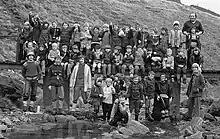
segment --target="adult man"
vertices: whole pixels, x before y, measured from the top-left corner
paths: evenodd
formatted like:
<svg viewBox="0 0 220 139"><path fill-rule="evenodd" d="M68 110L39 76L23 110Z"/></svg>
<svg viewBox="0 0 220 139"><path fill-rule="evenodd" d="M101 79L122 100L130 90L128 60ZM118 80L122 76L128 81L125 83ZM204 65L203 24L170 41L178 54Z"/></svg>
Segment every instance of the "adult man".
<svg viewBox="0 0 220 139"><path fill-rule="evenodd" d="M198 118L200 115L200 99L202 95L203 90L205 86L205 81L203 75L201 73L200 66L196 63L195 62L192 66L192 70L193 70L192 76L188 86L187 93L186 93L188 97L188 112L185 120L191 120L193 116ZM194 111L194 115L193 115L193 111Z"/></svg>
<svg viewBox="0 0 220 139"><path fill-rule="evenodd" d="M197 47L201 49L201 45L200 41L199 36L204 33L204 32L201 22L197 20L197 15L194 13L193 13L189 16L190 20L186 22L185 21L182 31L185 36L186 34L186 41L187 55L188 59L189 59L191 51L191 42L195 42L197 43ZM188 66L190 65L188 65L186 66L189 68L192 68ZM189 61L188 62L189 64Z"/></svg>
<svg viewBox="0 0 220 139"><path fill-rule="evenodd" d="M90 67L86 64L85 63L85 58L82 56L79 57L79 62L74 68L70 78L70 104L72 104L72 107L75 108L77 101L78 103L79 98L82 98L84 104L87 103L87 92L89 92L90 91L92 86L91 75Z"/></svg>

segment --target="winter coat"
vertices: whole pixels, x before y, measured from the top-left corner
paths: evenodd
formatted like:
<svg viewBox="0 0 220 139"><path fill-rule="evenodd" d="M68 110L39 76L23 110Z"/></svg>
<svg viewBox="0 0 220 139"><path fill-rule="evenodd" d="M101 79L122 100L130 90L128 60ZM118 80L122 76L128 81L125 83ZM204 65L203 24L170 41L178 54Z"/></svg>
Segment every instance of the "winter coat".
<svg viewBox="0 0 220 139"><path fill-rule="evenodd" d="M180 45L183 41L183 35L181 30L171 30L169 36L169 45L170 43L172 47L179 47Z"/></svg>
<svg viewBox="0 0 220 139"><path fill-rule="evenodd" d="M110 28L111 37L112 43L111 41L111 45L114 49L115 46L121 46L121 39L119 35L119 31L118 30L114 30L112 26L110 25L109 29Z"/></svg>
<svg viewBox="0 0 220 139"><path fill-rule="evenodd" d="M49 29L47 28L43 28L42 26L41 31L41 32L39 40L39 44L42 46L43 46L50 41L49 34Z"/></svg>
<svg viewBox="0 0 220 139"><path fill-rule="evenodd" d="M55 28L54 29L53 27L49 29L50 41L53 41L60 37L61 33L61 29L57 27Z"/></svg>
<svg viewBox="0 0 220 139"><path fill-rule="evenodd" d="M73 38L72 36L73 40L73 43L80 42L81 32L79 26L77 30L74 26L73 28Z"/></svg>
<svg viewBox="0 0 220 139"><path fill-rule="evenodd" d="M69 62L70 55L69 52L63 52L61 51L60 55L62 58L62 63L66 63Z"/></svg>
<svg viewBox="0 0 220 139"><path fill-rule="evenodd" d="M110 31L105 31L101 34L102 40L102 44L101 45L103 49L104 49L106 45L110 45L111 43L111 35Z"/></svg>
<svg viewBox="0 0 220 139"><path fill-rule="evenodd" d="M39 59L37 60L41 61L46 60L48 51L45 47L45 49L41 51L38 49L36 53L37 57L39 57Z"/></svg>
<svg viewBox="0 0 220 139"><path fill-rule="evenodd" d="M164 82L158 81L160 82L157 82L155 87L155 91L157 95L166 94L170 99L172 92L172 90L169 82L167 81L162 81Z"/></svg>
<svg viewBox="0 0 220 139"><path fill-rule="evenodd" d="M150 36L148 32L144 32L138 31L136 36L136 40L135 44L137 47L139 39L141 42L141 44L140 45L146 48L147 48L149 43L151 42L149 42L150 40Z"/></svg>
<svg viewBox="0 0 220 139"><path fill-rule="evenodd" d="M31 27L27 28L29 29L25 28L22 29L20 34L19 35L18 40L19 38L19 43L23 44L27 41L32 41L32 31Z"/></svg>
<svg viewBox="0 0 220 139"><path fill-rule="evenodd" d="M134 55L135 59L133 63L135 66L143 66L144 64L144 59L143 58L144 52L142 49L141 51L137 50L136 49L135 56Z"/></svg>
<svg viewBox="0 0 220 139"><path fill-rule="evenodd" d="M85 64L84 73L84 91L87 92L90 88L91 90L92 84L91 74L90 67L86 64ZM79 67L79 62L74 68L70 78L70 87L73 87L74 89L75 86L78 70L80 70Z"/></svg>
<svg viewBox="0 0 220 139"><path fill-rule="evenodd" d="M92 105L94 105L98 106L96 105L100 106L101 104L102 99L99 95L101 94L104 95L103 90L104 89L100 86L101 87L94 85L91 90L91 95L90 96L92 100Z"/></svg>
<svg viewBox="0 0 220 139"><path fill-rule="evenodd" d="M41 69L39 63L35 61L28 61L23 64L22 72L22 76L27 79L28 78L33 78L40 79L42 72L41 74Z"/></svg>
<svg viewBox="0 0 220 139"><path fill-rule="evenodd" d="M169 39L169 35L160 35L160 47L165 50L168 48Z"/></svg>
<svg viewBox="0 0 220 139"><path fill-rule="evenodd" d="M103 63L106 64L111 64L113 59L113 57L112 52L107 52L109 53L105 52L104 51L103 58Z"/></svg>
<svg viewBox="0 0 220 139"><path fill-rule="evenodd" d="M182 32L186 32L185 31L189 33L191 33L191 29L194 28L196 29L196 33L197 32L201 31L204 32L202 25L200 21L196 20L195 23L193 23L190 21L185 22L183 26Z"/></svg>
<svg viewBox="0 0 220 139"><path fill-rule="evenodd" d="M193 54L190 56L189 62L191 66L193 63L197 63L198 64L202 67L204 62L204 59L202 55L200 54L197 55Z"/></svg>
<svg viewBox="0 0 220 139"><path fill-rule="evenodd" d="M54 64L50 66L48 70L49 85L52 86L56 86L60 87L58 86L63 86L64 82L65 75L64 68L62 65L58 65Z"/></svg>
<svg viewBox="0 0 220 139"><path fill-rule="evenodd" d="M60 43L63 44L69 45L72 35L73 30L70 28L64 29L64 27L61 31L60 39L61 37Z"/></svg>
<svg viewBox="0 0 220 139"><path fill-rule="evenodd" d="M147 56L146 51L143 56L143 60L144 60L145 67L151 67L152 61L153 63L152 56L153 55L148 55Z"/></svg>
<svg viewBox="0 0 220 139"><path fill-rule="evenodd" d="M144 81L144 92L145 90L144 94L146 97L147 95L149 99L150 99L154 98L155 92L155 86L156 82L155 79L150 79L148 76Z"/></svg>
<svg viewBox="0 0 220 139"><path fill-rule="evenodd" d="M186 66L186 57L185 56L183 57L179 55L177 55L174 59L174 63L175 67L178 67L180 65Z"/></svg>
<svg viewBox="0 0 220 139"><path fill-rule="evenodd" d="M143 94L144 96L143 92L143 88L142 84L139 83L135 84L133 82L129 85L127 95L127 98L129 98L129 100L143 100Z"/></svg>
<svg viewBox="0 0 220 139"><path fill-rule="evenodd" d="M126 51L124 58L123 56L123 64L133 64L134 60L134 57L132 53L128 54Z"/></svg>
<svg viewBox="0 0 220 139"><path fill-rule="evenodd" d="M32 40L36 42L40 41L39 40L39 39L41 32L41 24L38 18L35 22L33 18L34 18L34 17L30 15L29 16L29 22L32 27L33 27L32 36L33 39Z"/></svg>
<svg viewBox="0 0 220 139"><path fill-rule="evenodd" d="M187 91L186 95L189 97L201 97L202 95L203 90L205 86L205 81L204 76L200 73L196 74L192 74L191 80L190 80Z"/></svg>

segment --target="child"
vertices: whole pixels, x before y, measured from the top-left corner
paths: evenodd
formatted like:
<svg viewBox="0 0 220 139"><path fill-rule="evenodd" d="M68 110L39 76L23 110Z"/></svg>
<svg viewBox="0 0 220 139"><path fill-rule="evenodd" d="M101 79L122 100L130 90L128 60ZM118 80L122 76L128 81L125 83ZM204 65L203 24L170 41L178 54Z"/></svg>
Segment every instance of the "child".
<svg viewBox="0 0 220 139"><path fill-rule="evenodd" d="M117 25L113 25L111 22L109 28L110 29L111 37L111 45L113 49L117 46L121 46L121 40L119 34L119 30Z"/></svg>
<svg viewBox="0 0 220 139"><path fill-rule="evenodd" d="M76 21L75 24L73 26L73 38L72 38L73 40L73 44L78 46L78 49L80 52L81 48L81 44L80 40L81 34L80 26Z"/></svg>
<svg viewBox="0 0 220 139"><path fill-rule="evenodd" d="M135 120L138 121L138 117L140 112L140 107L143 103L143 87L141 83L140 85L139 78L136 74L136 76L134 76L133 81L129 86L128 88L127 97L129 100L129 105L130 113L134 112L132 111L135 110Z"/></svg>
<svg viewBox="0 0 220 139"><path fill-rule="evenodd" d="M160 107L162 119L167 118L169 115L169 103L170 99L171 91L170 85L166 78L165 74L161 74L160 79L160 81L156 84L155 89L157 98L157 102L158 101L162 102L160 103L161 105Z"/></svg>
<svg viewBox="0 0 220 139"><path fill-rule="evenodd" d="M165 72L169 72L172 76L174 73L174 57L172 55L172 51L169 47L169 49L167 49L167 53L166 57L163 58L163 69Z"/></svg>
<svg viewBox="0 0 220 139"><path fill-rule="evenodd" d="M66 22L65 21L62 25L62 28L60 38L60 46L67 45L69 51L69 47L72 34L73 30L70 28L68 23Z"/></svg>
<svg viewBox="0 0 220 139"><path fill-rule="evenodd" d="M96 118L95 119L97 118L97 114L99 113L100 105L101 105L101 101L103 97L102 81L102 80L101 78L97 78L94 85L91 90L91 94L90 96L92 100L92 105L93 105Z"/></svg>
<svg viewBox="0 0 220 139"><path fill-rule="evenodd" d="M116 46L114 50L113 57L112 72L115 76L116 73L121 73L121 69L123 58L123 56L121 52L120 53L121 47L120 46Z"/></svg>
<svg viewBox="0 0 220 139"><path fill-rule="evenodd" d="M34 60L34 56L35 56L33 52L29 52L27 55L27 61L23 64L22 75L25 79L25 84L23 98L23 109L25 113L28 109L31 112L35 112L34 108L34 104L36 100L36 96L37 90L38 80L40 79L41 75L41 69L38 63ZM28 101L30 97L30 101L29 105L30 105L28 108Z"/></svg>
<svg viewBox="0 0 220 139"><path fill-rule="evenodd" d="M52 115L61 114L61 115L65 115L64 111L63 110L63 104L64 94L64 90L63 86L64 82L63 80L65 75L64 72L64 68L61 64L61 60L62 60L60 56L56 56L58 57L55 57L55 61L53 65L50 66L48 71L49 85L48 87L52 94L52 104L53 108ZM57 106L57 102L58 104L58 109Z"/></svg>
<svg viewBox="0 0 220 139"><path fill-rule="evenodd" d="M114 95L113 93L113 103L119 96L119 94L124 93L125 93L127 89L126 84L121 75L119 73L117 74L116 74L114 79L113 86L114 87L116 92L115 93Z"/></svg>
<svg viewBox="0 0 220 139"><path fill-rule="evenodd" d="M112 80L111 78L107 78L106 81L106 85L103 89L104 94L103 97L102 105L103 113L103 120L106 121L106 118L108 122L110 119L112 109L113 103L113 98L112 94L115 94L115 89L112 85Z"/></svg>
<svg viewBox="0 0 220 139"><path fill-rule="evenodd" d="M90 31L90 33L92 37L91 50L93 51L94 50L97 43L100 43L101 39L101 35L99 31L99 27L97 26L96 25L93 29L93 31Z"/></svg>
<svg viewBox="0 0 220 139"><path fill-rule="evenodd" d="M190 67L191 67L193 63L197 63L200 67L201 68L202 68L204 61L203 57L200 52L200 50L197 46L196 48L194 48L193 52L189 59L189 61Z"/></svg>
<svg viewBox="0 0 220 139"><path fill-rule="evenodd" d="M153 113L154 100L155 92L155 73L152 71L151 70L148 74L148 78L147 76L146 80L144 80L145 94L144 93L145 97L145 118L150 121L154 121L154 120L151 114Z"/></svg>
<svg viewBox="0 0 220 139"><path fill-rule="evenodd" d="M171 45L172 51L173 54L171 54L175 57L177 54L177 49L180 47L182 47L183 37L182 30L180 29L180 25L179 21L174 21L173 25L173 29L170 31L169 38L169 44Z"/></svg>
<svg viewBox="0 0 220 139"><path fill-rule="evenodd" d="M46 61L47 49L42 45L41 44L37 52L37 57L36 61L38 61L41 67L42 71L42 76L45 76L45 67Z"/></svg>
<svg viewBox="0 0 220 139"><path fill-rule="evenodd" d="M111 46L110 45L106 45L105 50L103 56L103 76L106 77L111 75L111 69L112 65L111 67L112 63L113 57L111 50Z"/></svg>
<svg viewBox="0 0 220 139"><path fill-rule="evenodd" d="M133 63L135 68L135 72L133 72L137 75L138 75L140 68L141 70L141 76L144 76L145 72L144 62L143 55L144 57L144 52L141 46L142 45L138 45L138 47L135 52L135 57L134 55L135 58L134 63Z"/></svg>
<svg viewBox="0 0 220 139"><path fill-rule="evenodd" d="M109 29L109 25L108 24L104 24L103 27L103 31L101 35L102 41L102 45L101 43L102 49L106 49L105 48L106 45L110 45L110 34L111 36Z"/></svg>
<svg viewBox="0 0 220 139"><path fill-rule="evenodd" d="M125 74L126 67L127 69L128 67L130 71L129 71L131 78L133 76L134 72L133 61L134 63L134 57L132 51L132 46L128 45L126 51L126 52L123 58L122 73L124 76Z"/></svg>
<svg viewBox="0 0 220 139"><path fill-rule="evenodd" d="M35 57L36 56L37 50L37 46L36 42L32 41L34 42L31 41L29 42L25 42L24 45L24 55L23 60L26 60L27 54L30 52L34 52Z"/></svg>
<svg viewBox="0 0 220 139"><path fill-rule="evenodd" d="M57 26L57 22L54 21L52 24L52 26L49 31L50 38L50 42L52 43L56 43L60 41L61 29Z"/></svg>
<svg viewBox="0 0 220 139"><path fill-rule="evenodd" d="M152 56L152 48L147 48L147 51L144 52L144 57L143 55L145 69L147 73L152 70L152 61L153 63Z"/></svg>
<svg viewBox="0 0 220 139"><path fill-rule="evenodd" d="M58 44L57 43L53 43L52 45L52 49L49 51L48 58L48 62L49 66L53 64L55 60L56 57L60 56L60 52L58 48Z"/></svg>
<svg viewBox="0 0 220 139"><path fill-rule="evenodd" d="M162 49L166 50L168 48L169 36L168 29L166 27L162 27L160 37L160 45Z"/></svg>
<svg viewBox="0 0 220 139"><path fill-rule="evenodd" d="M79 50L83 53L82 54L86 55L87 52L85 52L89 49L91 49L91 41L92 37L90 33L89 28L86 24L84 27L84 29L85 30L81 31L81 38L80 36L81 44L81 50Z"/></svg>
<svg viewBox="0 0 220 139"><path fill-rule="evenodd" d="M92 71L94 73L97 66L98 70L99 75L101 73L101 69L103 56L103 52L101 50L101 45L100 44L96 44L95 47L94 58L93 62Z"/></svg>
<svg viewBox="0 0 220 139"><path fill-rule="evenodd" d="M68 64L70 55L69 56L68 47L67 45L63 45L61 48L60 56L61 56L62 61L62 65L64 65Z"/></svg>
<svg viewBox="0 0 220 139"><path fill-rule="evenodd" d="M183 83L186 83L186 58L183 52L183 50L184 49L180 48L178 49L178 53L174 59L175 71L176 69L177 75L177 80L178 82L181 81L181 75L183 75Z"/></svg>
<svg viewBox="0 0 220 139"><path fill-rule="evenodd" d="M41 31L39 41L39 45L41 45L45 47L46 49L48 47L49 39L49 23L47 22L43 22L43 24L41 28Z"/></svg>

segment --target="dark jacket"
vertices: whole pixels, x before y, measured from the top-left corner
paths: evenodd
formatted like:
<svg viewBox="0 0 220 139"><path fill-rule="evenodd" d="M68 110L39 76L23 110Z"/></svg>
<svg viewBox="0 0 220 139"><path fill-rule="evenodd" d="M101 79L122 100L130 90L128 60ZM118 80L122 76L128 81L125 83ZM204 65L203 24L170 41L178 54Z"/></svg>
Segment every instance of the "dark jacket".
<svg viewBox="0 0 220 139"><path fill-rule="evenodd" d="M147 56L146 51L143 56L144 64L145 62L145 67L151 67L152 61L153 63L152 56Z"/></svg>
<svg viewBox="0 0 220 139"><path fill-rule="evenodd" d="M104 94L103 91L102 87L100 86L101 87L94 85L91 90L91 95L90 96L92 99L92 105L101 105L101 100L102 98L98 96L101 94L103 95Z"/></svg>
<svg viewBox="0 0 220 139"><path fill-rule="evenodd" d="M147 96L148 96L149 100L150 99L154 98L155 92L155 82L156 84L155 79L150 79L148 76L144 81L144 90L145 88L144 92L145 91L144 95Z"/></svg>
<svg viewBox="0 0 220 139"><path fill-rule="evenodd" d="M32 36L33 39L32 40L36 42L40 41L39 40L39 39L41 32L41 24L39 18L35 20L33 16L29 15L29 22L32 27L33 27Z"/></svg>
<svg viewBox="0 0 220 139"><path fill-rule="evenodd" d="M66 53L62 51L61 52L60 54L62 58L62 62L64 63L69 62L70 55L69 52L66 52Z"/></svg>
<svg viewBox="0 0 220 139"><path fill-rule="evenodd" d="M131 83L128 88L127 96L129 99L130 100L143 100L143 94L144 96L143 92L143 88L142 84L138 83L137 84Z"/></svg>
<svg viewBox="0 0 220 139"><path fill-rule="evenodd" d="M52 41L56 39L58 37L60 37L61 33L61 29L57 27L58 28L51 28L49 29L50 41Z"/></svg>
<svg viewBox="0 0 220 139"><path fill-rule="evenodd" d="M190 56L189 62L191 66L193 63L196 63L200 65L201 67L203 65L204 61L203 56L200 54L197 55L193 54Z"/></svg>
<svg viewBox="0 0 220 139"><path fill-rule="evenodd" d="M174 59L174 66L175 68L179 66L177 65L181 65L186 66L186 57L185 56L183 57L179 55L177 55Z"/></svg>
<svg viewBox="0 0 220 139"><path fill-rule="evenodd" d="M169 82L167 81L163 81L165 82L158 81L160 82L157 82L155 87L155 91L157 95L164 94L166 94L170 99L172 92L172 90Z"/></svg>
<svg viewBox="0 0 220 139"><path fill-rule="evenodd" d="M105 52L104 52L103 56L103 60L104 64L111 64L113 59L113 55L112 52L107 52L109 53Z"/></svg>
<svg viewBox="0 0 220 139"><path fill-rule="evenodd" d="M138 42L140 39L141 43L140 45L146 48L147 48L149 43L150 43L150 36L148 32L145 32L139 31L135 34L137 34L136 37L136 43L135 41L136 46L140 44Z"/></svg>
<svg viewBox="0 0 220 139"><path fill-rule="evenodd" d="M60 38L61 37L60 43L63 44L69 45L70 41L70 40L72 36L73 31L72 28L68 28L66 29L62 29L61 32Z"/></svg>
<svg viewBox="0 0 220 139"><path fill-rule="evenodd" d="M19 35L18 40L19 38L19 43L23 44L27 41L32 41L32 31L31 26L30 28L26 29L28 28L24 28L22 29L20 34Z"/></svg>
<svg viewBox="0 0 220 139"><path fill-rule="evenodd" d="M48 52L48 51L45 47L45 49L41 51L38 49L36 53L37 56L39 56L39 61L41 61L46 60Z"/></svg>
<svg viewBox="0 0 220 139"><path fill-rule="evenodd" d="M203 90L205 86L205 80L202 74L200 73L196 74L192 74L191 80L190 80L187 91L186 95L189 97L201 97L202 95Z"/></svg>
<svg viewBox="0 0 220 139"><path fill-rule="evenodd" d="M62 65L56 65L54 64L50 66L48 71L49 85L54 86L58 86L56 87L63 86L64 82L63 80L65 75L64 68Z"/></svg>
<svg viewBox="0 0 220 139"><path fill-rule="evenodd" d="M123 58L123 64L133 64L134 60L134 56L132 52L129 54L126 52L124 57Z"/></svg>
<svg viewBox="0 0 220 139"><path fill-rule="evenodd" d="M33 61L28 61L23 64L22 75L24 78L33 78L40 79L42 72L41 74L41 69L39 64L37 62Z"/></svg>
<svg viewBox="0 0 220 139"><path fill-rule="evenodd" d="M43 45L44 47L45 43L48 43L50 39L49 36L49 27L45 28L47 27L44 27L44 25L42 25L41 29L41 33L39 39L39 45ZM46 22L42 24L47 24Z"/></svg>
<svg viewBox="0 0 220 139"><path fill-rule="evenodd" d="M186 31L186 32L190 33L192 28L195 28L196 29L196 33L197 32L201 31L204 32L201 22L197 20L194 24L190 21L185 22L183 26L182 32Z"/></svg>
<svg viewBox="0 0 220 139"><path fill-rule="evenodd" d="M121 44L121 39L119 35L119 31L118 30L114 30L112 25L110 25L109 28L110 28L111 38L112 41L111 44L112 47L119 46L121 46L122 42Z"/></svg>

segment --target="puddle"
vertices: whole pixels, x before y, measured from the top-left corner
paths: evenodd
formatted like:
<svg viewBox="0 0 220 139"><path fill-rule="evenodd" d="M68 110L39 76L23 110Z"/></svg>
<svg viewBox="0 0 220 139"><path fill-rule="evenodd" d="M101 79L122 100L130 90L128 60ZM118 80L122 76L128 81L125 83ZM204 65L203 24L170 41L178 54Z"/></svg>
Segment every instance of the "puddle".
<svg viewBox="0 0 220 139"><path fill-rule="evenodd" d="M103 138L102 134L111 131L109 126L108 125L104 126L102 124L98 123L91 123L83 121L78 121L73 123L69 123L65 125L61 125L47 131L36 131L38 132L32 134L18 133L11 134L8 138L11 139L101 139ZM178 130L172 126L168 124L158 123L154 122L156 123L145 123L149 128L151 132L145 135L135 135L130 138L132 139L178 139L179 133L178 135Z"/></svg>

